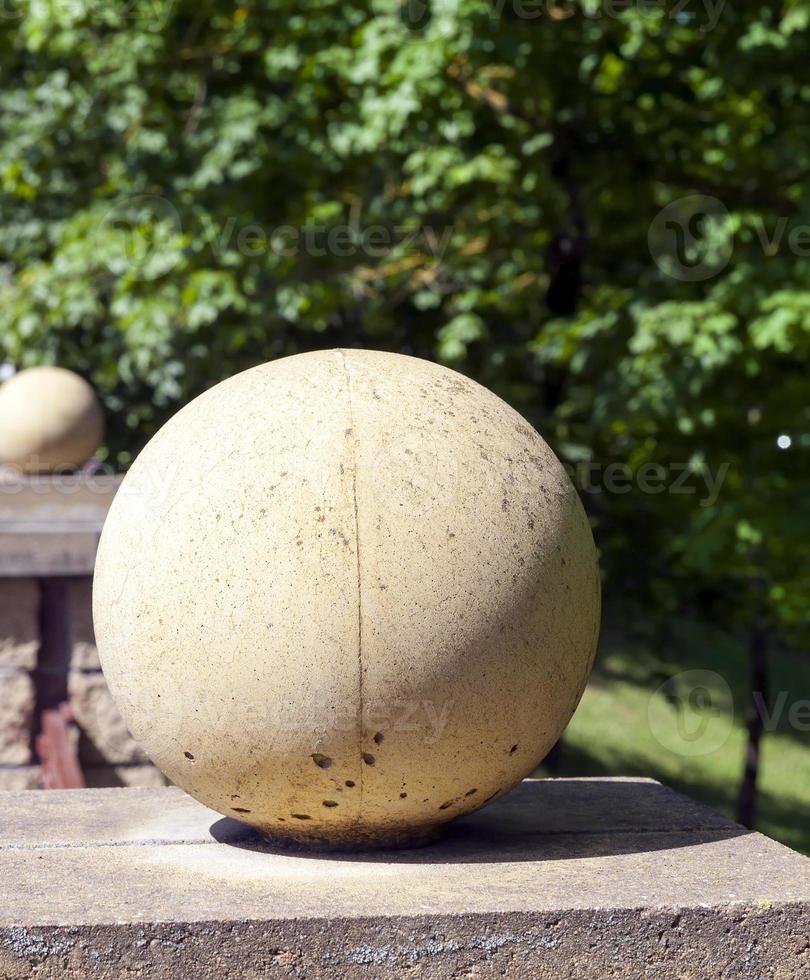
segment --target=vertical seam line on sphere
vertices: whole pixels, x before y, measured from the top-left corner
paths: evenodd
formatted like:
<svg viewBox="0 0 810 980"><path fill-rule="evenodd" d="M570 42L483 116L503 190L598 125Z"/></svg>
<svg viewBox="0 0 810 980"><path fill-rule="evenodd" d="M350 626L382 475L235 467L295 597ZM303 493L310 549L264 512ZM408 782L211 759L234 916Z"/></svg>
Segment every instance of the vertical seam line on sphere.
<svg viewBox="0 0 810 980"><path fill-rule="evenodd" d="M362 605L360 555L360 538L357 495L357 456L356 452L357 438L353 409L350 370L345 354L342 349L340 352L346 383L352 452L352 488L355 534L355 554L357 577L357 623L358 691L358 759L362 759L363 743L363 722L364 702L362 646ZM358 784L358 822L362 822L363 794L363 764L360 760Z"/></svg>

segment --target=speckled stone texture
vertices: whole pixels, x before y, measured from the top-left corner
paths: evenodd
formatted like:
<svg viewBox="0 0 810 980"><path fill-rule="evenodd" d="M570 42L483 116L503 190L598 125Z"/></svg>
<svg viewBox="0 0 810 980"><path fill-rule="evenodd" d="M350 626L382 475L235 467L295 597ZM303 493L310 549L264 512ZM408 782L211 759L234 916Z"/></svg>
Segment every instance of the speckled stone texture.
<svg viewBox="0 0 810 980"><path fill-rule="evenodd" d="M579 701L592 664L599 625L599 578L594 544L584 511L564 469L538 434L502 400L466 377L424 360L372 351L334 350L281 359L229 379L186 406L158 433L135 462L111 508L98 551L94 605L100 655L109 686L134 736L171 780L208 805L282 838L331 846L402 842L429 836L443 824L488 802L533 770L559 736Z"/></svg>
<svg viewBox="0 0 810 980"><path fill-rule="evenodd" d="M528 780L495 803L452 824L440 843L414 850L318 856L275 849L250 828L207 809L177 789L0 794L0 977L48 980L109 980L131 976L149 980L225 980L293 977L311 980L496 977L542 980L804 980L810 975L810 861L758 834L748 832L713 811L649 780Z"/></svg>

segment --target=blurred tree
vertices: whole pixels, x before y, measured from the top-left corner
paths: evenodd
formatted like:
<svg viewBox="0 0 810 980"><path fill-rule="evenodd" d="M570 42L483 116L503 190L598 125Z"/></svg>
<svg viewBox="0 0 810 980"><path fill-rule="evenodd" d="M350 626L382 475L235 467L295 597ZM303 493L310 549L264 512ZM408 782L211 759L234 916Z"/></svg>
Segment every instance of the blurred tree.
<svg viewBox="0 0 810 980"><path fill-rule="evenodd" d="M807 102L808 0L788 0L779 6L701 2L627 5L601 0L366 0L226 4L215 0L136 0L115 6L96 0L4 0L0 21L0 354L20 366L53 360L88 374L108 406L110 458L122 468L171 412L207 386L258 361L316 347L363 344L440 359L491 386L533 419L564 458L596 481L587 500L596 521L610 588L670 610L695 602L751 636L756 691L777 635L806 643L810 307ZM753 711L741 816L751 823L762 714ZM621 486L607 487L608 474L629 474Z"/></svg>

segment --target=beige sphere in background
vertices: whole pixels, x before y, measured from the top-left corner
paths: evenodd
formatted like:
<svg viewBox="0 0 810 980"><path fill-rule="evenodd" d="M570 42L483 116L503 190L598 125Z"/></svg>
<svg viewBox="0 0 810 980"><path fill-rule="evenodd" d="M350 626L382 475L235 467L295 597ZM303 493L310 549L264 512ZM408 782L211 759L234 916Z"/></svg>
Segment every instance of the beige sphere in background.
<svg viewBox="0 0 810 980"><path fill-rule="evenodd" d="M103 414L93 389L83 378L73 372L57 367L39 367L25 370L13 376L0 387L0 463L27 474L62 472L78 469L91 458L100 445L104 430Z"/></svg>
<svg viewBox="0 0 810 980"><path fill-rule="evenodd" d="M101 540L95 577L94 612L103 672L132 732L169 778L208 806L276 837L316 846L349 847L406 844L430 838L441 825L492 800L534 769L559 737L580 699L591 668L598 635L600 592L596 552L584 510L558 459L525 420L491 392L463 376L424 360L376 351L332 350L280 359L230 378L187 405L156 435L137 459L112 506Z"/></svg>

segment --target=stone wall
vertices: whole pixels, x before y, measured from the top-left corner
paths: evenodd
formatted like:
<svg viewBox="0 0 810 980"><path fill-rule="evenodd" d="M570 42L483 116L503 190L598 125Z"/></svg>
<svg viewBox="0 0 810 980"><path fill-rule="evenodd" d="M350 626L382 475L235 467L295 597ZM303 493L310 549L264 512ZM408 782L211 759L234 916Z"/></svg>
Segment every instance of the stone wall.
<svg viewBox="0 0 810 980"><path fill-rule="evenodd" d="M159 771L151 765L129 734L112 700L101 672L92 625L91 602L91 579L87 577L66 578L69 594L71 641L71 659L68 681L69 700L79 729L79 760L88 786L161 786L165 781ZM32 749L36 694L34 678L39 644L39 616L40 586L36 578L1 578L0 583L0 789L31 789L41 787L40 768Z"/></svg>

